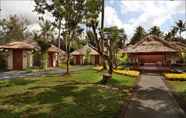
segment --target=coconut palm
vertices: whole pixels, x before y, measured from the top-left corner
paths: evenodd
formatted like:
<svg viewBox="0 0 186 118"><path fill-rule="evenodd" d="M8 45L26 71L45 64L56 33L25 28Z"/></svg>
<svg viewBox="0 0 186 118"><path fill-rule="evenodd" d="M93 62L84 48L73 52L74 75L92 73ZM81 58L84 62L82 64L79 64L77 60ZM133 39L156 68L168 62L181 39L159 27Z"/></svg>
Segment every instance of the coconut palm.
<svg viewBox="0 0 186 118"><path fill-rule="evenodd" d="M136 43L145 37L146 33L144 28L142 26L138 26L136 29L134 34L131 39L130 44L135 44Z"/></svg>
<svg viewBox="0 0 186 118"><path fill-rule="evenodd" d="M163 34L161 30L160 31L160 27L156 26L153 26L150 30L149 34L155 35L159 37L162 37Z"/></svg>
<svg viewBox="0 0 186 118"><path fill-rule="evenodd" d="M175 26L178 30L180 38L181 40L181 35L183 31L186 31L186 23L183 22L185 21L180 20L179 19L177 23L176 21L176 26Z"/></svg>

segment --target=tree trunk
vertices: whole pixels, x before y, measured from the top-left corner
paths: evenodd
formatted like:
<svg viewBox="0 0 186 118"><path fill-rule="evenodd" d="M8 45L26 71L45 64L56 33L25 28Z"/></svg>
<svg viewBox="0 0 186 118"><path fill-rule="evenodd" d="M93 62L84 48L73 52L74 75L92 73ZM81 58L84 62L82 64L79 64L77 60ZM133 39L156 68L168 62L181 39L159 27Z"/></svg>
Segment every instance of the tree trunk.
<svg viewBox="0 0 186 118"><path fill-rule="evenodd" d="M59 19L59 24L58 25L60 25L58 26L58 48L61 49L61 40L60 40L60 35L61 35L61 19ZM58 67L61 62L60 62L59 54L58 55L57 57L58 59L57 59L57 62L58 62ZM59 52L58 52L59 53Z"/></svg>
<svg viewBox="0 0 186 118"><path fill-rule="evenodd" d="M45 70L47 70L48 66L48 52L46 51L44 52L42 52L42 68Z"/></svg>
<svg viewBox="0 0 186 118"><path fill-rule="evenodd" d="M180 41L182 39L181 32L182 31L179 31Z"/></svg>
<svg viewBox="0 0 186 118"><path fill-rule="evenodd" d="M66 67L67 65L66 70L66 74L69 74L69 67L70 55L69 46L70 48L70 43L68 43L67 46L67 58Z"/></svg>

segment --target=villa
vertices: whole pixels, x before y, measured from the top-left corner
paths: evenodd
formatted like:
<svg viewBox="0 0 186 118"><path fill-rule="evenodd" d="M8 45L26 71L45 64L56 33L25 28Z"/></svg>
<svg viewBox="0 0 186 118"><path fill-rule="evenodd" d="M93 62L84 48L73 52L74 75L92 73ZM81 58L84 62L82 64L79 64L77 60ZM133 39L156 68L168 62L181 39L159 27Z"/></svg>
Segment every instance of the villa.
<svg viewBox="0 0 186 118"><path fill-rule="evenodd" d="M71 54L73 62L73 64L79 65L86 64L98 65L101 64L101 57L99 53L94 49L91 47L87 45L85 45L85 46L79 49L72 52Z"/></svg>
<svg viewBox="0 0 186 118"><path fill-rule="evenodd" d="M34 56L35 54L35 52L39 52L39 46L35 43L37 42L31 42L33 43L26 41L18 41L14 42L8 43L4 45L0 45L0 50L6 54L5 59L7 63L7 69L10 70L20 70L32 67L37 65L35 61L36 59L40 64L41 62L41 58L38 58ZM60 62L61 58L65 55L65 52L53 45L51 45L51 46L48 50L48 67L57 67Z"/></svg>
<svg viewBox="0 0 186 118"><path fill-rule="evenodd" d="M129 45L125 50L125 51L128 55L129 63L132 63L136 65L137 66L146 66L146 65L166 67L170 66L170 65L178 63L183 61L182 60L181 53L186 51L186 45L182 43L175 42L171 42L171 43L162 39L158 37L153 35L148 35L150 36L146 36L145 38L138 42L134 45Z"/></svg>
<svg viewBox="0 0 186 118"><path fill-rule="evenodd" d="M30 44L24 42L20 42L16 41L18 42L14 42L3 45L0 46L0 49L5 52L6 52L6 58L5 56L7 63L7 69L10 70L20 70L25 69L29 67L32 67L32 61L33 59L32 52L34 48L34 46Z"/></svg>

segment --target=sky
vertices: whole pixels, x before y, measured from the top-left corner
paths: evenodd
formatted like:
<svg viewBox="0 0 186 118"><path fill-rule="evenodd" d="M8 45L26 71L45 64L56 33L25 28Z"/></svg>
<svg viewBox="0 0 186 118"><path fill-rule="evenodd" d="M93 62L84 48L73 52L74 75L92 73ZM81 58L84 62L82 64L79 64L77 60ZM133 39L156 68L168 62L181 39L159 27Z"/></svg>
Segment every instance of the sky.
<svg viewBox="0 0 186 118"><path fill-rule="evenodd" d="M174 26L176 21L180 19L182 20L186 20L186 0L176 0L172 1L166 0L105 0L105 26L117 26L120 28L124 28L125 31L129 38L131 38L137 26L143 26L147 32L150 28L155 25L160 26L161 30L165 32L167 32ZM2 10L0 14L0 18L7 18L8 16L16 14L18 16L23 17L29 20L30 24L29 29L32 30L36 30L39 28L38 25L38 17L37 13L33 12L34 7L35 5L33 0L0 0L0 6ZM186 38L186 32L182 35ZM47 15L47 18L52 19L51 17Z"/></svg>

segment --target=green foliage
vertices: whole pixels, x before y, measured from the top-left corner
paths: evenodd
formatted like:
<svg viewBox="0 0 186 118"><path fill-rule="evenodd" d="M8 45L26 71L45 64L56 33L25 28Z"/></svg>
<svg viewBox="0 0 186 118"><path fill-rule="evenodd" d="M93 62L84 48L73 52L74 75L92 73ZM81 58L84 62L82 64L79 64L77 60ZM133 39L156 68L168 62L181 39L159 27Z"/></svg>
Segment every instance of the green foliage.
<svg viewBox="0 0 186 118"><path fill-rule="evenodd" d="M182 21L183 20L178 20L178 22L176 22L176 26L175 26L177 29L179 33L181 39L182 35L181 37L182 32L186 31L186 22Z"/></svg>
<svg viewBox="0 0 186 118"><path fill-rule="evenodd" d="M9 80L0 80L0 95L1 93L0 101L1 107L0 118L14 118L23 117L46 118L48 117L61 118L61 116L64 118L111 118L118 117L119 113L121 107L120 106L127 102L128 98L128 91L134 86L136 79L131 77L115 74L113 74L113 78L108 85L102 86L95 83L100 81L102 73L97 73L97 71L89 70L83 70L78 72L74 72L70 75L61 77L56 75L45 77L35 77L29 78Z"/></svg>
<svg viewBox="0 0 186 118"><path fill-rule="evenodd" d="M29 33L25 30L27 30L27 27L28 21L24 19L19 18L15 15L16 16L11 16L7 19L4 19L0 20L0 43L5 43L13 41L18 41L23 40L28 36L25 36Z"/></svg>
<svg viewBox="0 0 186 118"><path fill-rule="evenodd" d="M90 49L88 49L86 50L85 61L84 59L85 63L85 64L89 64L90 60Z"/></svg>
<svg viewBox="0 0 186 118"><path fill-rule="evenodd" d="M146 33L144 28L142 26L138 26L136 29L134 34L131 39L130 44L135 44L136 43L145 37Z"/></svg>
<svg viewBox="0 0 186 118"><path fill-rule="evenodd" d="M167 82L172 89L172 90L174 93L176 99L179 104L186 113L186 81L167 81Z"/></svg>
<svg viewBox="0 0 186 118"><path fill-rule="evenodd" d="M7 63L6 56L8 56L4 53L0 51L0 71L3 70L7 69Z"/></svg>
<svg viewBox="0 0 186 118"><path fill-rule="evenodd" d="M119 64L121 64L128 63L128 55L125 53L118 52L117 56L117 60Z"/></svg>
<svg viewBox="0 0 186 118"><path fill-rule="evenodd" d="M34 35L34 39L37 43L39 45L42 59L42 68L46 70L48 65L48 50L51 46L51 43L54 38L53 34L54 32L54 28L53 28L51 23L49 21L45 21L41 23L40 24L41 29L40 34L35 33Z"/></svg>
<svg viewBox="0 0 186 118"><path fill-rule="evenodd" d="M161 28L157 26L154 26L150 29L149 34L159 36L157 37L162 37L163 36L163 32L159 29Z"/></svg>
<svg viewBox="0 0 186 118"><path fill-rule="evenodd" d="M52 1L40 0L35 0L36 5L35 7L35 11L41 14L46 14L46 12L49 12L55 19L57 21L61 20L63 22L61 22L64 29L62 33L61 33L63 36L66 43L67 61L67 73L69 73L68 64L69 64L70 56L70 47L72 40L73 40L77 39L75 37L81 33L80 24L81 24L86 12L85 9L85 0L56 0ZM56 26L58 25L53 25ZM58 26L57 28L59 28Z"/></svg>

